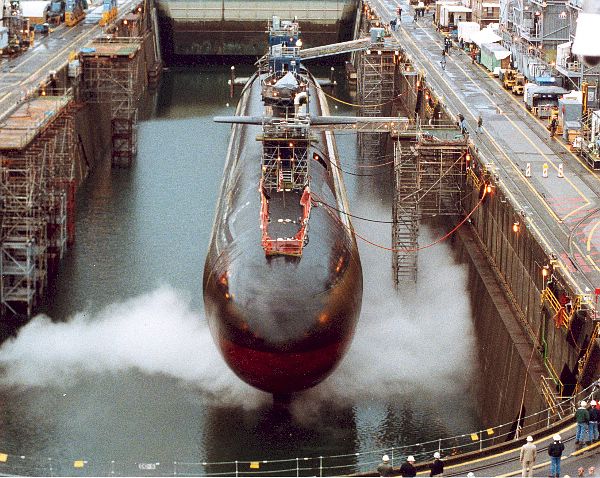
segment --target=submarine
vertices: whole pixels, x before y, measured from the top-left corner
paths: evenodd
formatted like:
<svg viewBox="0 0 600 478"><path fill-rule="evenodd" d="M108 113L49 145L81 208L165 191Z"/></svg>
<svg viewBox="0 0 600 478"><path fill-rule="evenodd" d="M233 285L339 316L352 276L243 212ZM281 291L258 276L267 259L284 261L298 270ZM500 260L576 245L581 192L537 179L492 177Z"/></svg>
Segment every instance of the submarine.
<svg viewBox="0 0 600 478"><path fill-rule="evenodd" d="M285 397L314 386L326 378L337 366L351 343L361 309L363 288L362 269L353 228L349 216L341 212L349 209L333 133L314 126L345 121L330 116L325 96L316 80L301 63L301 42L298 22L273 18L269 25L269 52L257 63L258 69L243 88L235 115L214 120L233 124L203 277L203 296L206 316L212 336L229 368L243 381L276 397Z"/></svg>

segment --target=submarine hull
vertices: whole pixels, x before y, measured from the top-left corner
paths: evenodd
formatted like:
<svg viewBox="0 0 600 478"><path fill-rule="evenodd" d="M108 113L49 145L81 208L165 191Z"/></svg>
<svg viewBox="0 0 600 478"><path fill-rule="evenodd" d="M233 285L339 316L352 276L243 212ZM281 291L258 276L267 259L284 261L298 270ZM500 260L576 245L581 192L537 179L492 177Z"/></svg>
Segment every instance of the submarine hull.
<svg viewBox="0 0 600 478"><path fill-rule="evenodd" d="M280 255L266 255L261 243L260 215L261 207L260 183L262 144L255 139L261 134L261 126L234 124L232 130L221 191L204 271L203 284L205 310L211 333L229 367L243 380L256 388L275 394L287 394L312 387L327 377L335 368L351 343L362 303L362 271L354 234L349 219L334 210L347 208L342 179L334 163L336 153L332 135L315 132L313 146L321 160L310 165L310 186L313 199L317 199L311 210L308 228L308 241L299 257ZM237 111L237 115L263 115L259 78L256 74L245 87ZM315 85L311 79L310 109L313 113L322 111ZM335 206L330 209L319 202Z"/></svg>

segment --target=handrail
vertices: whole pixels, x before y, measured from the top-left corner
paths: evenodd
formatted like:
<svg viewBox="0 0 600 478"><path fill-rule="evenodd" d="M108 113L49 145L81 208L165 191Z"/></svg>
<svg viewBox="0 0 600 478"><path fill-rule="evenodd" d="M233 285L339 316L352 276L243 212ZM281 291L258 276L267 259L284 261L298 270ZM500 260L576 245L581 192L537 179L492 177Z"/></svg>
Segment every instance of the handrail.
<svg viewBox="0 0 600 478"><path fill-rule="evenodd" d="M139 476L141 470L155 470L149 474L155 475L159 465L161 475L184 476L212 476L267 475L274 474L299 475L300 471L320 476L327 474L340 474L340 470L344 470L344 474L373 469L385 453L391 457L392 465L402 460L411 453L418 461L429 460L434 451L439 451L442 455L455 457L464 453L481 451L490 446L516 440L513 421L498 426L444 438L440 438L407 445L380 448L354 453L322 456L297 457L288 459L182 462L178 461L156 464L150 460L146 463L125 463L113 461L105 465L99 461L87 460L77 460L68 465L77 468L85 468L77 473L85 475L85 469L89 468L88 475L97 475L103 465L104 474L133 475L132 470ZM575 404L584 399L598 398L598 381L571 397L554 396L555 402L547 408L523 418L520 435L529 434L534 435L539 431L545 430L564 419L576 409ZM61 461L54 458L30 457L21 455L0 453L0 474L18 470L20 475L31 475L33 470L45 470L48 476L54 476Z"/></svg>

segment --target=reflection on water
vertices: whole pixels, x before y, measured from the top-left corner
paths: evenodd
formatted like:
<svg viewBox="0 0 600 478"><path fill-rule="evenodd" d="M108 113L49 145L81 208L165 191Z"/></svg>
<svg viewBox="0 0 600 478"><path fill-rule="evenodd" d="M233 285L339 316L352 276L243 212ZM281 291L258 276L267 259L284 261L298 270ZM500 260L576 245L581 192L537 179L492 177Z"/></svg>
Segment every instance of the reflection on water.
<svg viewBox="0 0 600 478"><path fill-rule="evenodd" d="M225 367L212 342L203 318L201 276L219 190L230 127L212 122L212 116L233 114L235 101L228 99L228 66L166 72L157 97L147 99L148 117L140 123L138 160L130 170L112 169L106 161L100 164L78 194L77 242L62 264L45 312L52 320L40 316L22 328L16 340L5 343L0 350L0 384L0 452L31 457L48 474L48 456L55 474L73 475L72 459L88 459L86 474L137 474L137 463L161 463L155 474L172 474L173 461L189 463L324 456L377 450L370 459L377 463L382 449L478 429L474 403L465 399L471 385L470 314L466 292L466 272L453 261L445 245L422 254L419 290L396 294L391 285L390 254L360 243L365 280L363 311L354 344L337 371L321 385L298 397L288 410L274 409L268 396L243 384ZM389 221L389 180L390 170L374 177L346 176L353 214ZM390 224L353 221L358 231L375 242L389 245ZM353 136L343 135L338 139L346 170L360 174ZM437 280L440 270L453 279L443 283ZM329 474L353 471L331 468ZM195 473L212 471L200 466ZM238 68L240 76L250 73Z"/></svg>

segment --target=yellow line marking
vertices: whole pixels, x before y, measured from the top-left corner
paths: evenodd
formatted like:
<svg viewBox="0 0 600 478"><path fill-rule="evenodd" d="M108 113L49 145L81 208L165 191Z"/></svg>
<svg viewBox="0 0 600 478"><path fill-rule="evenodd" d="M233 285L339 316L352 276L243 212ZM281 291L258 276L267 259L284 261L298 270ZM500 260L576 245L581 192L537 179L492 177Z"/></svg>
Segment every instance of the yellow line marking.
<svg viewBox="0 0 600 478"><path fill-rule="evenodd" d="M569 153L569 155L575 159L585 168L594 175L595 179L599 179L597 172L592 169L578 156L571 151L568 146L561 141L557 139L557 144L558 144ZM509 94L508 91L504 90L505 95L509 97L513 101L525 112L538 123L545 128L546 126L542 120L536 116L524 106L523 102L519 101L513 94ZM477 65L481 70L488 71L481 65Z"/></svg>
<svg viewBox="0 0 600 478"><path fill-rule="evenodd" d="M600 223L600 222L598 219L595 224L591 230L588 236L587 242L586 244L587 248L587 252L590 252L591 250L591 243L592 237L596 229Z"/></svg>
<svg viewBox="0 0 600 478"><path fill-rule="evenodd" d="M9 73L13 73L22 66L36 56L39 52L40 51L34 51L30 56L20 63L14 67L12 71Z"/></svg>
<svg viewBox="0 0 600 478"><path fill-rule="evenodd" d="M547 159L556 171L558 171L558 167L554 163L551 158L540 149L533 141L508 115L504 114L504 117L510 122L512 126L518 130L521 134L543 157ZM449 58L464 74L473 85L494 105L496 105L496 103L482 87L473 78L467 71L463 69L461 65L453 58ZM583 199L589 202L587 198L577 187L572 181L565 176L564 178ZM420 26L420 28L431 40L435 42L435 38L430 35L428 31L424 29ZM474 119L476 115L471 114ZM552 154L556 156L553 152ZM467 106L464 102L465 106Z"/></svg>
<svg viewBox="0 0 600 478"><path fill-rule="evenodd" d="M555 218L557 222L561 222L557 215L550 207L544 199L528 180L523 179L541 203L548 211L551 216ZM423 55L425 62L432 66L431 71L435 72L441 80L449 86L451 91L458 100L461 103L469 110L466 104L461 100L453 89L446 80L444 76L437 72L431 61L427 56ZM493 143L496 149L507 159L509 163L522 178L524 176L521 170L517 167L506 153L501 149L492 136L488 132L488 136ZM581 288L561 259L559 257L558 261L576 289L580 295L584 295ZM538 237L546 246L548 251L554 250L546 240L544 236L534 224L532 218L528 216L527 218L531 228L536 231ZM410 35L402 27L401 31L405 36L415 47L419 52L420 49ZM504 189L512 199L516 205L520 205L508 187ZM422 26L418 27L427 34L432 41L436 41ZM389 11L385 6L380 3L380 7L385 11ZM582 196L584 200L588 201L586 197ZM491 101L494 105L497 103Z"/></svg>
<svg viewBox="0 0 600 478"><path fill-rule="evenodd" d="M595 262L593 258L589 255L585 255L585 256L593 267L595 268L597 272L600 272L600 268Z"/></svg>
<svg viewBox="0 0 600 478"><path fill-rule="evenodd" d="M563 217L561 221L564 222L567 218L581 209L586 207L592 203L588 202L587 203L580 206L571 211L566 215Z"/></svg>
<svg viewBox="0 0 600 478"><path fill-rule="evenodd" d="M516 447L490 456L478 458L464 462L443 467L445 470L449 469L462 467L482 462L483 461L490 460L510 454L516 452L520 450L521 445L515 442ZM562 434L576 427L574 423L562 429L557 433ZM551 434L549 436L538 439L533 442L538 443L547 442L551 438ZM427 470L417 474L423 474L430 472ZM600 445L600 442L597 444Z"/></svg>
<svg viewBox="0 0 600 478"><path fill-rule="evenodd" d="M502 149L493 137L489 133L487 128L483 128L490 140L499 153L505 157L510 165L528 186L533 193L537 196L539 200L545 207L550 215L558 222L561 221L554 211L541 195L535 188L531 182L526 179L522 172L507 154ZM431 65L432 69L449 88L456 98L467 110L472 117L475 118L474 114L470 112L469 108L465 102L459 97L454 89L448 82L445 77L438 73L433 66L430 59L425 55L424 60ZM420 49L409 34L403 30L402 32L418 51ZM424 29L423 31L434 41L435 41ZM504 115L507 119L509 118L505 115Z"/></svg>

